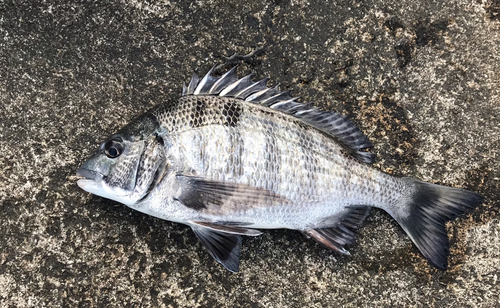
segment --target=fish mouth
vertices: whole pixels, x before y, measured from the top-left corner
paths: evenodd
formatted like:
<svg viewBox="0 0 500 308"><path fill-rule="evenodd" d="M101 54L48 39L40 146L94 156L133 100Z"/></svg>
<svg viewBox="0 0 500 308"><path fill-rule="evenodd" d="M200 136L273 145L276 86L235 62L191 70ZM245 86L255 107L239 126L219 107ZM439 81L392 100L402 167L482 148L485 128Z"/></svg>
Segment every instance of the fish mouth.
<svg viewBox="0 0 500 308"><path fill-rule="evenodd" d="M79 168L76 173L77 177L82 177L77 181L77 185L84 190L88 191L89 186L95 186L96 183L101 181L103 177L101 173L91 170L83 168Z"/></svg>
<svg viewBox="0 0 500 308"><path fill-rule="evenodd" d="M87 180L95 180L98 173L98 172L93 171L88 169L83 168L79 168L77 171L76 175L80 177L82 177Z"/></svg>

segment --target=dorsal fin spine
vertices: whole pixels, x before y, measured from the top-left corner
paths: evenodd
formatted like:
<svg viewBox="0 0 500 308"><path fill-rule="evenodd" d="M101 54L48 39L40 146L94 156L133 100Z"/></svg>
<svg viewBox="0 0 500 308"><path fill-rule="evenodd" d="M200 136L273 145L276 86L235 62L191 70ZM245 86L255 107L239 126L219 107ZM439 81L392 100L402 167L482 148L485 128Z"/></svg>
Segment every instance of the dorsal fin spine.
<svg viewBox="0 0 500 308"><path fill-rule="evenodd" d="M210 89L212 86L212 82L210 82L215 80L215 77L212 77L211 74L215 68L215 66L214 65L202 79L199 83L195 90L193 94L196 95L201 94L205 94L209 92L208 89Z"/></svg>
<svg viewBox="0 0 500 308"><path fill-rule="evenodd" d="M193 94L195 89L196 89L197 85L198 85L199 79L198 75L195 73L193 73L193 74L187 88L187 94Z"/></svg>
<svg viewBox="0 0 500 308"><path fill-rule="evenodd" d="M235 97L244 89L252 85L252 81L251 80L252 75L248 75L244 77L235 81L234 83L230 85L219 94L221 96L226 96Z"/></svg>
<svg viewBox="0 0 500 308"><path fill-rule="evenodd" d="M296 97L285 101L277 102L269 106L270 108L275 109L276 109L287 104L289 104L295 102L300 97Z"/></svg>
<svg viewBox="0 0 500 308"><path fill-rule="evenodd" d="M237 66L235 66L232 68L217 80L210 89L208 93L215 94L219 94L223 89L227 87L227 85L234 83L237 80L236 71Z"/></svg>
<svg viewBox="0 0 500 308"><path fill-rule="evenodd" d="M265 78L257 82L253 83L252 83L247 87L243 89L238 93L235 96L236 98L245 99L249 96L255 93L267 88L266 83L267 85L268 78Z"/></svg>
<svg viewBox="0 0 500 308"><path fill-rule="evenodd" d="M269 89L266 89L259 91L249 96L244 100L247 101L254 101L259 97L263 95L265 93L271 90Z"/></svg>

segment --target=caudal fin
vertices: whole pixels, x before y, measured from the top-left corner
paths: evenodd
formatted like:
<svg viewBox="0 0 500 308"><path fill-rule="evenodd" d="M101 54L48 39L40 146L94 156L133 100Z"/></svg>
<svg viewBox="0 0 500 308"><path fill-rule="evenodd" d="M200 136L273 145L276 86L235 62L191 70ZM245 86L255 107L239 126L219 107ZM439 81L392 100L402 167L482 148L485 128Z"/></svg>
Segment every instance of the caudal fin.
<svg viewBox="0 0 500 308"><path fill-rule="evenodd" d="M398 215L393 215L415 244L423 255L427 258L429 262L437 268L442 270L446 269L448 264L447 259L449 252L449 243L445 223L463 214L467 209L472 209L480 205L483 201L483 197L476 193L461 189L442 186L424 182L410 178L404 178L403 180L408 181L415 189L413 194L406 200L405 209L406 217L398 217Z"/></svg>

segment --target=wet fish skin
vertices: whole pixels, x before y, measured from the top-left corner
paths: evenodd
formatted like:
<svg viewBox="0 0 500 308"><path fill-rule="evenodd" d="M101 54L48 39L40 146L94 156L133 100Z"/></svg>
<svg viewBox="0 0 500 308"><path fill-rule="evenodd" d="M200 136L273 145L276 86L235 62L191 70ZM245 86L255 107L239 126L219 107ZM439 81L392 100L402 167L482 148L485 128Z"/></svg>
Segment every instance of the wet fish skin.
<svg viewBox="0 0 500 308"><path fill-rule="evenodd" d="M352 243L357 228L362 224L371 207L382 208L397 220L426 258L437 268L446 269L449 244L444 223L481 204L482 197L469 191L422 182L415 179L394 177L370 166L375 156L365 150L372 145L358 128L344 116L331 112L323 112L307 105L298 103L286 92L264 86L266 80L253 83L248 76L238 80L233 69L219 78L213 77L210 71L202 80L195 75L178 100L158 106L136 119L102 143L97 152L82 165L78 173L86 178L78 181L78 185L86 191L115 200L144 213L164 219L189 225L213 257L231 271L238 271L241 235L257 236L261 233L254 229L283 228L298 230L333 250L347 254L344 245Z"/></svg>

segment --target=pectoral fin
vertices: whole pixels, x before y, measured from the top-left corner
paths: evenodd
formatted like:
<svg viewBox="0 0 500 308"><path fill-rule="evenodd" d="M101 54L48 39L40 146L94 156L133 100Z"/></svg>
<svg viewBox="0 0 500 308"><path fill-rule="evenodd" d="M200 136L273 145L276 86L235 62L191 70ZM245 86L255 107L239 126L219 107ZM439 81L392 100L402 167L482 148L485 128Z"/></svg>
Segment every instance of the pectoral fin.
<svg viewBox="0 0 500 308"><path fill-rule="evenodd" d="M238 210L243 210L248 208L278 205L289 203L289 200L266 189L251 186L246 184L217 181L205 179L199 177L182 175L177 175L177 180L180 186L180 190L176 198L183 204L188 207L198 211L206 211L215 214L226 214Z"/></svg>
<svg viewBox="0 0 500 308"><path fill-rule="evenodd" d="M191 228L213 258L231 272L238 272L239 268L239 261L241 249L241 243L242 239L241 235L216 231L203 226L199 226L195 224L191 224Z"/></svg>

